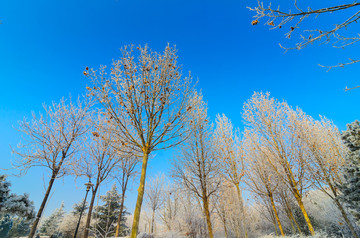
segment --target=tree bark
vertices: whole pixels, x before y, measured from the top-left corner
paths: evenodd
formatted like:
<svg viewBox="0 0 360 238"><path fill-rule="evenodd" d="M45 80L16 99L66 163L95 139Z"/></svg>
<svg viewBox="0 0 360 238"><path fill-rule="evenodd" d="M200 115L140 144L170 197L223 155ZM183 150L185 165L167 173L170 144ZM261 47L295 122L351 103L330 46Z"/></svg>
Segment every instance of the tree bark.
<svg viewBox="0 0 360 238"><path fill-rule="evenodd" d="M205 196L204 195L203 200L204 211L207 223L209 238L213 238L213 233L211 221L210 216L209 206L208 202L208 198L209 197Z"/></svg>
<svg viewBox="0 0 360 238"><path fill-rule="evenodd" d="M244 229L245 235L246 238L248 238L247 229L247 227L245 221L245 211L243 202L240 188L240 184L239 183L235 184L235 185L237 192L238 198L240 205L241 212L243 217L242 218L242 224Z"/></svg>
<svg viewBox="0 0 360 238"><path fill-rule="evenodd" d="M150 233L153 234L154 232L154 224L155 214L155 210L153 210L152 213L151 228Z"/></svg>
<svg viewBox="0 0 360 238"><path fill-rule="evenodd" d="M43 211L45 208L46 203L50 194L50 192L51 190L57 175L57 173L55 172L53 172L52 175L51 179L50 179L48 187L46 191L45 195L38 212L35 220L31 228L30 232L28 236L28 238L33 238L36 232L38 224L42 215Z"/></svg>
<svg viewBox="0 0 360 238"><path fill-rule="evenodd" d="M309 217L307 213L303 203L302 200L302 199L299 192L295 187L294 189L294 193L299 206L301 210L308 227L309 231L310 231L311 235L313 235L315 234L314 229L312 225Z"/></svg>
<svg viewBox="0 0 360 238"><path fill-rule="evenodd" d="M141 173L140 182L138 190L138 195L135 209L134 214L134 219L133 221L131 234L130 238L135 238L137 237L138 229L140 218L141 207L142 205L144 192L145 190L145 182L146 174L148 159L148 155L149 155L148 151L144 151L143 154L142 168Z"/></svg>
<svg viewBox="0 0 360 238"><path fill-rule="evenodd" d="M328 183L331 190L334 196L333 201L334 199L335 203L340 211L344 219L347 224L347 225L351 231L352 234L354 238L359 238L359 237L356 232L354 227L353 226L344 209L341 203L339 202L336 190L335 188L328 177L326 176L327 183Z"/></svg>
<svg viewBox="0 0 360 238"><path fill-rule="evenodd" d="M119 237L121 223L123 210L125 197L126 188L125 191L122 192L121 204L120 205L120 210L118 218L116 230L115 237Z"/></svg>
<svg viewBox="0 0 360 238"><path fill-rule="evenodd" d="M359 238L359 237L356 232L355 229L351 223L343 207L340 203L336 197L334 200L340 211L349 228L350 229L352 234L354 238Z"/></svg>
<svg viewBox="0 0 360 238"><path fill-rule="evenodd" d="M277 210L275 204L272 194L269 195L269 196L271 203L272 209L273 209L276 220L282 237L283 235L284 237L284 232L279 218Z"/></svg>
<svg viewBox="0 0 360 238"><path fill-rule="evenodd" d="M84 233L84 238L87 238L88 236L90 225L92 213L93 208L96 196L97 191L99 186L99 184L98 182L95 186L94 190L92 192L91 202L90 202L88 211L86 223Z"/></svg>

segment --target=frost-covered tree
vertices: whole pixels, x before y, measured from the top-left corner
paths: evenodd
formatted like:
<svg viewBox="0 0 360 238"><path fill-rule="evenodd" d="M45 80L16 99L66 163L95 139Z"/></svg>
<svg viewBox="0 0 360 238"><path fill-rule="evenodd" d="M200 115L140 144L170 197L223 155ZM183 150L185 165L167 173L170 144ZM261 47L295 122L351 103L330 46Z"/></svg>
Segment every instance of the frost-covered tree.
<svg viewBox="0 0 360 238"><path fill-rule="evenodd" d="M73 172L78 176L83 176L93 181L94 185L91 189L91 198L88 211L85 229L84 238L88 238L88 233L90 226L92 214L96 196L101 184L107 180L114 171L117 165L123 157L125 157L123 153L115 148L112 144L113 136L111 128L111 124L107 122L104 117L98 115L90 119L92 125L85 137L83 155L74 163Z"/></svg>
<svg viewBox="0 0 360 238"><path fill-rule="evenodd" d="M273 169L271 165L268 161L274 155L270 152L268 148L260 146L262 145L258 142L255 134L246 133L247 155L246 159L247 161L248 169L246 173L246 181L247 187L252 193L257 195L261 199L269 202L272 210L271 214L273 214L277 225L279 229L282 236L284 236L284 231L279 216L279 212L277 207L275 203L275 199L276 191L281 181L277 178L276 173Z"/></svg>
<svg viewBox="0 0 360 238"><path fill-rule="evenodd" d="M100 103L106 111L108 119L115 125L116 131L119 135L118 147L129 147L136 150L136 155L142 158L142 166L138 191L138 196L134 213L131 238L136 238L140 219L141 208L143 200L147 167L149 156L153 151L172 147L182 142L186 137L187 133L185 124L188 113L192 107L189 100L193 91L193 86L191 82L191 77L184 77L177 60L176 49L167 45L163 53L157 53L152 51L147 46L138 48L137 55L132 47L123 47L122 54L119 60L114 60L110 71L103 67L96 71L88 69L83 73L91 78L93 85L87 88L90 95Z"/></svg>
<svg viewBox="0 0 360 238"><path fill-rule="evenodd" d="M119 214L116 228L115 237L119 237L121 229L122 229L123 225L121 224L123 220L123 216L124 204L126 196L126 194L130 180L135 178L137 174L137 172L135 169L139 161L137 157L133 155L129 155L127 156L123 156L117 164L114 174L115 174L115 178L118 182L120 186L121 194L121 198Z"/></svg>
<svg viewBox="0 0 360 238"><path fill-rule="evenodd" d="M4 215L0 215L0 237L4 237L4 238L8 237L9 232L13 225L13 220L12 220L10 215L8 214L2 214Z"/></svg>
<svg viewBox="0 0 360 238"><path fill-rule="evenodd" d="M340 133L336 126L329 120L323 117L319 120L316 120L309 116L306 116L301 122L296 124L300 133L299 136L307 149L310 151L309 156L307 156L307 171L308 171L314 186L322 191L332 199L342 215L354 238L358 238L355 228L343 204L339 198L340 194L338 189L336 188L336 184L342 185L340 173L341 167L345 165L346 161L345 159L347 150L341 139Z"/></svg>
<svg viewBox="0 0 360 238"><path fill-rule="evenodd" d="M356 220L358 225L360 225L360 122L356 121L347 125L347 130L343 132L342 138L345 144L349 149L346 159L346 164L343 168L343 184L338 186L343 194L341 197L342 199L350 209Z"/></svg>
<svg viewBox="0 0 360 238"><path fill-rule="evenodd" d="M85 212L88 208L89 207L88 202L85 201L85 205L84 203L84 199L83 199L79 202L74 204L73 207L73 211L72 209L71 214L76 215L74 216L79 215L80 215L81 212Z"/></svg>
<svg viewBox="0 0 360 238"><path fill-rule="evenodd" d="M217 115L216 120L216 127L214 133L215 155L219 162L222 174L226 180L233 184L236 189L237 193L237 198L238 204L237 208L240 209L240 213L242 218L241 225L242 230L247 238L246 220L242 192L240 186L244 176L245 172L245 165L244 163L245 153L239 130L234 128L230 119L229 119L224 115Z"/></svg>
<svg viewBox="0 0 360 238"><path fill-rule="evenodd" d="M195 197L201 201L204 215L207 225L209 238L213 238L213 226L211 220L210 200L219 188L221 184L220 167L219 162L214 154L212 128L209 122L207 111L207 105L203 100L203 96L196 93L193 99L194 110L192 110L188 125L190 132L190 136L186 141L182 147L179 155L174 162L172 174L176 180L183 186L185 190L190 191Z"/></svg>
<svg viewBox="0 0 360 238"><path fill-rule="evenodd" d="M100 197L101 201L105 203L96 207L93 213L93 217L94 217L96 221L95 226L92 230L94 230L96 234L101 237L106 234L109 236L114 236L115 232L115 227L117 223L120 207L121 196L117 190L116 184L114 184L111 189L104 195ZM119 233L125 236L128 230L125 224L126 220L125 214L128 212L124 208L123 213L123 220L121 224L122 228Z"/></svg>
<svg viewBox="0 0 360 238"><path fill-rule="evenodd" d="M5 214L22 216L28 219L32 219L34 216L34 207L33 202L29 200L29 196L27 194L21 195L17 195L10 192L10 188L11 184L10 182L6 180L6 176L4 175L0 175L0 213Z"/></svg>
<svg viewBox="0 0 360 238"><path fill-rule="evenodd" d="M155 177L151 178L147 186L148 186L145 192L145 200L152 213L151 216L150 233L153 234L154 232L155 215L157 210L159 210L163 204L164 200L163 202L164 184L165 176L161 174L159 176L159 174Z"/></svg>
<svg viewBox="0 0 360 238"><path fill-rule="evenodd" d="M25 236L29 233L30 229L30 226L32 222L32 220L27 219L23 217L14 216L16 217L12 217L13 224L8 234L9 237L20 237Z"/></svg>
<svg viewBox="0 0 360 238"><path fill-rule="evenodd" d="M165 225L168 231L172 231L176 228L176 224L180 211L180 193L179 188L177 188L175 184L168 184L164 189L163 200L164 202L162 208L160 209L159 216L161 220Z"/></svg>
<svg viewBox="0 0 360 238"><path fill-rule="evenodd" d="M59 103L53 102L51 106L44 105L45 115L41 114L37 117L35 113L32 114L32 120L25 119L19 123L19 131L23 133L23 144L19 144L17 149L13 151L18 156L15 161L14 167L20 170L20 173L26 173L31 167L45 167L50 172L50 176L47 188L29 235L29 238L34 237L39 222L44 210L55 180L65 175L68 171L74 157L81 148L81 143L77 143L81 137L87 130L87 119L90 105L89 101L85 100L81 101L80 97L75 104L62 98Z"/></svg>
<svg viewBox="0 0 360 238"><path fill-rule="evenodd" d="M62 203L60 207L55 210L52 214L43 221L39 229L39 233L43 235L47 235L49 236L53 235L57 236L59 235L59 231L60 225L65 214L64 207L64 203Z"/></svg>
<svg viewBox="0 0 360 238"><path fill-rule="evenodd" d="M315 232L303 203L303 193L308 184L306 166L306 159L308 155L308 151L302 144L302 142L296 130L296 123L299 123L305 116L301 110L293 110L286 102L282 102L270 97L269 93L264 94L256 92L244 105L243 119L245 120L247 130L252 134L256 136L256 142L260 145L259 148L266 148L266 151L272 155L261 158L268 163L274 174L283 184L287 186L289 190L294 197L303 215L308 227L309 233L314 234Z"/></svg>

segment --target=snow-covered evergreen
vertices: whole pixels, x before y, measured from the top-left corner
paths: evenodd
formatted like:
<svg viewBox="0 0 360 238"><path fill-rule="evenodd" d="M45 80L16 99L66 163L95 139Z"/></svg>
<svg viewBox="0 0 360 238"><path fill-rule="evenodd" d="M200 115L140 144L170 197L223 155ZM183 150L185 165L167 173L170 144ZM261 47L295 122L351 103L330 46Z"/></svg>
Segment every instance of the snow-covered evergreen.
<svg viewBox="0 0 360 238"><path fill-rule="evenodd" d="M4 175L0 175L0 212L5 214L16 215L24 217L26 217L30 219L34 217L34 207L33 202L29 200L29 196L26 194L22 195L18 195L11 193L10 192L10 188L11 184L10 182L6 180L6 176Z"/></svg>
<svg viewBox="0 0 360 238"><path fill-rule="evenodd" d="M60 232L59 231L60 225L65 214L64 207L64 203L62 203L60 207L55 210L52 214L43 221L41 225L39 230L40 234L49 236L53 235L57 236Z"/></svg>
<svg viewBox="0 0 360 238"><path fill-rule="evenodd" d="M346 166L343 167L343 171L344 183L339 186L340 189L343 194L341 198L346 204L350 209L358 225L360 225L360 122L356 121L347 125L347 130L343 132L343 140L346 145L349 149L349 152L346 158L347 161Z"/></svg>

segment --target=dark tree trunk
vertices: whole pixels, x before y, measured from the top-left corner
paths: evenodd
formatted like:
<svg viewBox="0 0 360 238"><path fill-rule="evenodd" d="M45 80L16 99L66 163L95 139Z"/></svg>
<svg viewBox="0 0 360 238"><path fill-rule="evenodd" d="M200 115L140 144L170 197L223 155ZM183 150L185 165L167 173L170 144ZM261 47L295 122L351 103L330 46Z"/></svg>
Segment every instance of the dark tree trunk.
<svg viewBox="0 0 360 238"><path fill-rule="evenodd" d="M46 191L45 195L38 212L36 216L36 217L35 221L34 221L29 234L28 237L29 238L33 238L36 232L37 228L39 222L46 205L46 203L48 199L53 185L56 178L57 174L56 172L53 172L51 179L50 179L48 187Z"/></svg>

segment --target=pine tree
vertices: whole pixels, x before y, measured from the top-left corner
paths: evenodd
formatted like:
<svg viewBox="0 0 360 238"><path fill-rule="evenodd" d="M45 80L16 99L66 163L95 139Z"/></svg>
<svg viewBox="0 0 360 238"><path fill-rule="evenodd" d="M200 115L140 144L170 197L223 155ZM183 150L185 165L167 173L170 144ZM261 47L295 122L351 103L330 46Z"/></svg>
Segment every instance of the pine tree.
<svg viewBox="0 0 360 238"><path fill-rule="evenodd" d="M343 174L344 180L342 185L338 185L342 193L341 199L343 200L354 216L357 224L360 225L360 121L355 121L352 123L347 125L347 130L343 132L342 138L345 144L348 148L349 152L346 158L347 162L345 167L343 169Z"/></svg>
<svg viewBox="0 0 360 238"><path fill-rule="evenodd" d="M0 221L0 237L4 238L9 236L8 235L8 234L13 224L13 222L10 215L9 214L5 214L1 216Z"/></svg>
<svg viewBox="0 0 360 238"><path fill-rule="evenodd" d="M64 208L64 203L62 203L59 209L58 207L49 217L45 219L41 226L39 230L40 234L49 236L54 235L55 237L59 236L58 232L59 228L60 225L65 213Z"/></svg>
<svg viewBox="0 0 360 238"><path fill-rule="evenodd" d="M32 222L33 221L22 217L13 217L12 219L13 223L11 229L8 234L8 237L18 237L25 236L29 233L30 229L30 226Z"/></svg>
<svg viewBox="0 0 360 238"><path fill-rule="evenodd" d="M84 199L82 199L81 202L77 203L76 202L73 206L73 210L70 212L75 216L79 216L82 210L84 212L83 215L84 216L85 216L85 212L88 208L88 202L85 202L85 207L83 207L84 203Z"/></svg>
<svg viewBox="0 0 360 238"><path fill-rule="evenodd" d="M94 229L96 232L101 234L100 237L107 236L114 236L116 227L116 225L120 210L121 195L118 193L116 185L114 184L111 190L107 192L104 196L100 196L100 198L104 203L103 205L95 207L95 210L93 214L94 218L98 220L97 221ZM128 214L124 207L123 213L120 232L119 234L123 235L125 233L129 231L125 224L126 219L125 215Z"/></svg>
<svg viewBox="0 0 360 238"><path fill-rule="evenodd" d="M34 207L33 202L29 200L29 198L27 194L22 195L18 195L11 193L10 194L10 189L11 183L7 181L6 180L6 176L4 175L0 175L0 213L4 214L15 215L16 215L30 219L34 217Z"/></svg>

